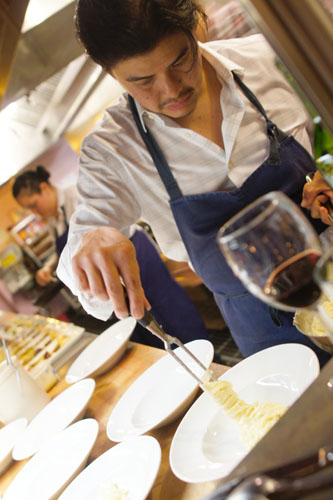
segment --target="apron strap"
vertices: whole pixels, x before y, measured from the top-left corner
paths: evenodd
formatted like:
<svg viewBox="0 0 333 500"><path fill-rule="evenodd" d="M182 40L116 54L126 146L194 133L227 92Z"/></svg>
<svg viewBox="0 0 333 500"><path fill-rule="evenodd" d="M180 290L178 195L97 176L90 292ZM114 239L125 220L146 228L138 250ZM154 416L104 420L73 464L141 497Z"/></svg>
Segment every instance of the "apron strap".
<svg viewBox="0 0 333 500"><path fill-rule="evenodd" d="M268 160L270 164L275 165L280 165L281 162L279 153L278 148L280 144L283 140L287 138L287 134L286 134L281 130L268 118L264 109L260 102L250 89L248 88L236 73L232 71L233 76L236 82L239 86L244 94L247 98L256 108L259 112L264 118L266 122L266 128L270 143L270 149L269 156Z"/></svg>
<svg viewBox="0 0 333 500"><path fill-rule="evenodd" d="M147 131L144 130L135 102L132 96L128 95L129 102L134 119L141 136L151 156L163 183L172 201L183 196L182 193L173 175L161 150L156 140L150 130L146 127Z"/></svg>

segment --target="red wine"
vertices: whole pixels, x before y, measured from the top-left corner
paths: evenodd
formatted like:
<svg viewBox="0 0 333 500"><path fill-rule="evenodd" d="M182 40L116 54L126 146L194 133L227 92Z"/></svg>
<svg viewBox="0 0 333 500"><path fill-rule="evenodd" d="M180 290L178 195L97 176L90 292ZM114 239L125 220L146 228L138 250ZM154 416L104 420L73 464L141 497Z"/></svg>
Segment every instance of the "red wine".
<svg viewBox="0 0 333 500"><path fill-rule="evenodd" d="M321 291L313 279L313 270L320 256L315 250L307 250L296 255L284 262L273 271L268 280L264 288L264 293L270 297L272 301L281 303L294 308L308 307L317 301L321 295Z"/></svg>

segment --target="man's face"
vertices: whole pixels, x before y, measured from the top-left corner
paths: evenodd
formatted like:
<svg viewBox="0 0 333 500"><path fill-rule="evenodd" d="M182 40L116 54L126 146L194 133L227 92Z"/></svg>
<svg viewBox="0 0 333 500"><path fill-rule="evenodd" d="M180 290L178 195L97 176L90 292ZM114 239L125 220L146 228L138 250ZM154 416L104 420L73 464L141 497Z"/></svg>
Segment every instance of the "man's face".
<svg viewBox="0 0 333 500"><path fill-rule="evenodd" d="M199 51L196 59L194 59L193 49L187 36L180 32L166 37L150 52L121 61L112 68L112 74L119 82L145 109L162 114L175 119L187 116L194 111L202 88L202 74L201 57Z"/></svg>

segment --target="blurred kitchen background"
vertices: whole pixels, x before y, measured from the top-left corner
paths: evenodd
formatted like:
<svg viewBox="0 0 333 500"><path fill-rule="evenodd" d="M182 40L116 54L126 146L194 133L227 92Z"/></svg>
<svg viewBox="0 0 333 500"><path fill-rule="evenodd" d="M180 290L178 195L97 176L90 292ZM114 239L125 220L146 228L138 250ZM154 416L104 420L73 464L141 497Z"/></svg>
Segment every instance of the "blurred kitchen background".
<svg viewBox="0 0 333 500"><path fill-rule="evenodd" d="M35 284L34 273L54 250L54 242L45 221L19 207L11 194L12 179L17 173L40 164L51 171L51 184L64 185L73 183L77 175L79 150L82 139L122 90L118 83L87 57L75 37L73 22L75 2L68 0L0 0L0 129L1 157L0 182L0 310L31 314L37 313L75 322L97 333L105 329L106 325L85 314L69 291L59 283L44 289ZM204 0L210 19L209 37L213 39L242 36L261 31L276 51L281 68L300 94L313 122L312 133L316 157L326 152L332 153L332 61L333 55L332 24L333 0ZM217 361L231 365L235 364L241 357L209 292L185 264L166 261L171 273L187 291L202 315L215 347Z"/></svg>

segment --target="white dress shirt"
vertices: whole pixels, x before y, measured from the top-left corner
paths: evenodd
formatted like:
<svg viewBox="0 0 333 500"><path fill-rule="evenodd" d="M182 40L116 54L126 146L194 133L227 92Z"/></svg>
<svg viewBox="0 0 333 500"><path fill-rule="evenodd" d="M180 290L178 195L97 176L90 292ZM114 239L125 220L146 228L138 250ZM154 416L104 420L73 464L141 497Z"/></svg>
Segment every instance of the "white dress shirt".
<svg viewBox="0 0 333 500"><path fill-rule="evenodd" d="M275 64L275 54L261 34L243 38L218 41L200 44L200 52L214 68L222 84L220 101L223 115L222 130L224 149L192 130L183 128L170 118L145 110L136 102L143 125L148 127L158 142L182 192L186 195L232 189L241 185L247 178L268 157L269 145L264 119L243 94L234 81L231 71L235 70L260 101L270 119L284 131L292 135L311 153L311 146L306 130L308 117L303 104ZM124 92L118 103L107 109L103 118L83 142L81 154L78 184L79 197L77 208L71 220L69 238L58 268L58 276L77 294L71 267L71 257L77 252L83 233L104 225L115 227L128 236L131 225L140 219L150 225L161 250L170 259L181 261L189 260L169 206L167 192L137 129L129 107L128 96ZM79 298L86 310L98 317L108 318L111 304L101 302L100 307L83 297Z"/></svg>

